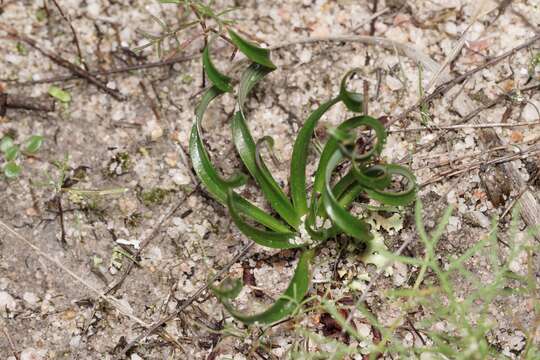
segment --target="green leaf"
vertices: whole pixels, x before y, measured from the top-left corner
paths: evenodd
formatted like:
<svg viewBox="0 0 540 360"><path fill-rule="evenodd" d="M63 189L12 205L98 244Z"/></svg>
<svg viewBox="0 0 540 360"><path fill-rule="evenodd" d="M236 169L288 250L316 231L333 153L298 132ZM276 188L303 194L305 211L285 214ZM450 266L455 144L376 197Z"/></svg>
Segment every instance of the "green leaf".
<svg viewBox="0 0 540 360"><path fill-rule="evenodd" d="M237 98L237 102L239 106L240 111L244 112L243 108L249 94L257 83L273 70L270 69L255 63L253 63L246 69L242 75L239 85L238 93Z"/></svg>
<svg viewBox="0 0 540 360"><path fill-rule="evenodd" d="M237 151L243 163L249 172L259 185L264 196L273 208L288 224L297 229L300 223L300 216L295 210L287 196L273 177L262 159L257 160L257 153L256 144L251 134L242 111L242 107L247 97L257 82L261 80L270 71L256 64L252 64L243 75L239 85L238 99L238 103L241 110L237 112L233 118L232 124L233 138Z"/></svg>
<svg viewBox="0 0 540 360"><path fill-rule="evenodd" d="M22 170L21 167L14 162L9 162L4 165L3 169L4 175L8 178L15 178L19 176Z"/></svg>
<svg viewBox="0 0 540 360"><path fill-rule="evenodd" d="M347 134L356 127L365 126L375 129L377 140L376 144L367 152L361 155L353 155L353 153L346 151L349 156L354 156L356 160L367 161L381 153L386 141L386 131L379 121L369 116L358 116L349 119L342 123L333 133L336 134L341 134L339 137L332 136L326 144L320 157L318 168L316 172L313 188L313 193L321 193L323 189L325 180L325 171L321 169L326 168L328 163L336 150L343 149L338 139L339 138L349 138L349 136L343 134Z"/></svg>
<svg viewBox="0 0 540 360"><path fill-rule="evenodd" d="M16 159L19 156L20 152L19 146L15 145L11 146L13 147L8 148L5 152L4 156L6 161L12 161Z"/></svg>
<svg viewBox="0 0 540 360"><path fill-rule="evenodd" d="M204 93L199 104L196 109L196 118L192 128L190 139L190 154L194 170L206 189L215 199L223 204L226 204L227 198L227 190L229 187L239 185L241 181L225 181L218 173L211 161L201 136L201 123L205 112L210 102L223 93L217 87L212 87ZM238 207L242 212L254 220L271 229L282 232L288 232L289 228L284 224L238 195L232 195L237 199Z"/></svg>
<svg viewBox="0 0 540 360"><path fill-rule="evenodd" d="M273 208L287 223L297 229L300 222L300 218L293 207L291 203L281 188L277 183L261 159L260 162L262 166L258 166L256 155L256 145L250 133L244 118L241 112L237 112L233 119L233 137L236 148L245 166L259 185L264 196Z"/></svg>
<svg viewBox="0 0 540 360"><path fill-rule="evenodd" d="M370 231L370 226L365 222L352 215L339 203L332 191L330 183L332 172L342 159L343 156L339 150L336 150L324 168L325 178L325 188L323 192L323 202L326 212L335 225L336 225L344 232L362 243L368 243L373 237Z"/></svg>
<svg viewBox="0 0 540 360"><path fill-rule="evenodd" d="M219 298L235 299L239 294L242 290L243 286L242 282L238 279L230 280L232 279L226 279L222 282L220 287L211 287L211 288L215 295Z"/></svg>
<svg viewBox="0 0 540 360"><path fill-rule="evenodd" d="M335 98L326 102L317 108L308 118L299 132L295 141L291 158L290 175L290 188L292 201L297 212L301 215L305 214L308 208L307 204L306 177L307 158L309 153L309 146L316 127L320 119L331 107L339 102L340 98Z"/></svg>
<svg viewBox="0 0 540 360"><path fill-rule="evenodd" d="M24 151L27 153L31 154L35 154L41 147L43 142L43 136L39 135L32 135L26 142Z"/></svg>
<svg viewBox="0 0 540 360"><path fill-rule="evenodd" d="M349 79L355 74L361 71L359 68L355 68L346 73L341 82L340 89L340 98L350 111L357 112L363 112L363 95L360 93L352 92L347 89L347 83Z"/></svg>
<svg viewBox="0 0 540 360"><path fill-rule="evenodd" d="M3 154L4 153L10 148L13 147L14 143L13 139L11 137L7 136L6 136L2 138L0 142L0 150Z"/></svg>
<svg viewBox="0 0 540 360"><path fill-rule="evenodd" d="M270 50L262 48L255 44L242 38L232 30L229 29L228 33L234 45L249 59L254 62L272 70L277 68L270 59Z"/></svg>
<svg viewBox="0 0 540 360"><path fill-rule="evenodd" d="M48 92L49 95L64 103L68 103L71 101L71 97L70 93L58 87L53 85L54 86L49 87Z"/></svg>
<svg viewBox="0 0 540 360"><path fill-rule="evenodd" d="M231 298L219 295L224 293L222 291L215 292L216 288L212 288L220 301L235 319L245 324L271 324L283 319L288 316L293 314L297 309L309 290L310 274L310 263L314 255L314 250L307 250L301 255L294 274L284 294L270 307L267 310L255 315L248 315L244 314L235 308L230 302Z"/></svg>
<svg viewBox="0 0 540 360"><path fill-rule="evenodd" d="M278 232L259 229L245 222L242 218L236 204L238 200L233 195L232 190L229 190L229 195L227 199L227 204L232 220L240 231L254 242L262 246L279 249L286 249L297 248L305 246L307 244L299 243L292 241L295 236L294 232Z"/></svg>
<svg viewBox="0 0 540 360"><path fill-rule="evenodd" d="M417 185L416 179L413 173L405 167L394 164L386 164L385 166L388 172L389 176L396 175L402 175L407 181L405 189L400 191L386 191L375 188L365 190L369 197L385 205L403 206L411 204L416 199Z"/></svg>
<svg viewBox="0 0 540 360"><path fill-rule="evenodd" d="M232 87L230 83L231 82L231 78L221 73L214 65L210 57L210 47L214 40L215 36L210 39L210 40L204 50L202 59L203 61L203 67L210 81L219 89L224 92L228 92L232 91Z"/></svg>

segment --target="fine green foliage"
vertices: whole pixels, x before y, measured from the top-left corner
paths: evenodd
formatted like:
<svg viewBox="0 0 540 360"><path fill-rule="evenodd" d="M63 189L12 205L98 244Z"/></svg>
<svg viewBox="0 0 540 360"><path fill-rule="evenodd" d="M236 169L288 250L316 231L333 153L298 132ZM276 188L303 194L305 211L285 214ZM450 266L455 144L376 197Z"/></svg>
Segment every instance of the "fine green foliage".
<svg viewBox="0 0 540 360"><path fill-rule="evenodd" d="M299 132L294 144L290 169L290 197L275 179L261 155L261 146L265 144L271 147L274 141L267 136L255 141L250 131L247 121L245 104L253 88L268 74L277 69L270 57L270 52L244 39L229 29L230 40L251 62L241 77L236 94L237 109L231 120L232 138L237 152L244 166L277 216L261 209L234 190L245 183L248 175L238 174L226 180L211 160L203 140L203 119L209 104L223 94L232 91L231 79L219 71L211 60L210 43L203 52L203 64L206 74L213 85L204 92L196 109L190 140L190 155L195 172L208 192L218 201L227 207L234 223L241 232L256 243L270 248L285 249L300 248L302 252L295 272L285 293L267 310L255 315L247 315L236 310L230 301L237 296L241 288L240 282L224 281L221 287L213 287L214 293L234 318L248 324L256 323L267 324L276 322L294 313L309 290L310 277L310 263L318 246L339 234L349 235L358 246L369 246L372 236L369 224L350 212L353 202L361 196L373 199L381 205L406 206L415 200L417 187L415 176L406 168L398 165L382 163L379 157L386 141L386 130L379 121L367 115L353 116L331 131L332 136L325 145L320 156L313 186L308 197L306 171L312 138L318 122L326 112L339 103L343 103L349 111L358 113L363 110L362 95L347 89L348 82L357 69L352 70L345 75L341 83L340 92L336 97L325 102L309 116ZM403 190L397 189L397 178L401 178L405 184ZM346 175L340 178L337 166L346 170ZM375 133L370 143L367 131ZM363 136L364 142L357 141L358 136Z"/></svg>
<svg viewBox="0 0 540 360"><path fill-rule="evenodd" d="M521 235L521 241L517 241L519 212L515 209L508 236L511 240L503 253L498 252L498 224L494 220L488 233L458 257L443 259L435 250L444 233L453 209L449 207L442 216L438 224L430 234L424 228L422 203L418 200L416 204L415 218L418 237L425 250L424 259L419 259L387 253L386 257L395 261L415 266L419 269L415 282L400 289L390 289L380 295L380 300L392 305L394 309L398 308L400 313L390 324L383 325L378 317L362 302L349 306L344 306L337 301L324 297L318 297L313 301L321 304L315 308L331 315L346 334L363 346L349 346L335 339L321 337L303 328L299 329L303 336L320 345L330 344L337 350L333 353L301 350L300 343L291 347L291 359L328 359L337 360L346 359L353 355L361 356L365 359L391 358L408 359L508 359L497 347L493 338L497 313L504 310L506 316L513 317L513 309L500 306L505 300L515 304L525 300L531 308L533 321L528 326L516 319L516 325L523 335L524 344L519 351L519 359L537 359L540 353L534 337L539 328L540 309L539 290L534 269L535 255L540 248L531 240L540 228L532 229ZM367 323L381 336L377 342L370 336L363 335L341 314L356 311L361 322ZM485 274L481 277L467 269L467 262L485 257L489 281ZM527 259L526 274L519 274L512 270L511 264L525 254ZM415 343L406 345L404 329L414 333ZM470 289L462 294L463 283Z"/></svg>
<svg viewBox="0 0 540 360"><path fill-rule="evenodd" d="M9 136L3 137L0 141L0 154L3 161L2 170L3 173L6 178L10 179L18 177L22 172L22 168L20 164L22 155L31 156L37 153L41 147L43 142L43 137L40 135L33 135L25 141L23 146L16 144L14 140Z"/></svg>

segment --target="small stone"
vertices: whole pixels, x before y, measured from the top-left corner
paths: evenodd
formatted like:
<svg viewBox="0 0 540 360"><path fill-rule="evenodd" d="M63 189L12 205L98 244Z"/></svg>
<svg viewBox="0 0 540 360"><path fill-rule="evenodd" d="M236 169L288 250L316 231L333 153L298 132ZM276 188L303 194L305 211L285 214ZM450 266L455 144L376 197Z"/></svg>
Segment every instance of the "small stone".
<svg viewBox="0 0 540 360"><path fill-rule="evenodd" d="M25 292L23 295L23 300L29 305L33 307L34 306L40 301L39 297L35 294L31 292Z"/></svg>
<svg viewBox="0 0 540 360"><path fill-rule="evenodd" d="M312 55L311 51L308 49L306 48L299 53L299 58L302 64L303 63L307 63L311 61Z"/></svg>
<svg viewBox="0 0 540 360"><path fill-rule="evenodd" d="M534 104L530 102L524 107L522 114L522 116L523 120L527 122L538 121L539 119L540 104Z"/></svg>
<svg viewBox="0 0 540 360"><path fill-rule="evenodd" d="M394 286L398 287L401 286L406 282L407 278L407 271L408 273L407 265L399 262L396 262L394 265L393 282Z"/></svg>
<svg viewBox="0 0 540 360"><path fill-rule="evenodd" d="M135 353L133 355L132 353L130 360L145 360L142 357Z"/></svg>
<svg viewBox="0 0 540 360"><path fill-rule="evenodd" d="M445 32L449 34L450 35L454 35L454 36L458 34L458 30L456 24L453 22L447 22L444 27Z"/></svg>
<svg viewBox="0 0 540 360"><path fill-rule="evenodd" d="M189 176L183 171L179 169L172 169L169 171L169 175L174 183L177 185L181 186L190 184L191 180Z"/></svg>
<svg viewBox="0 0 540 360"><path fill-rule="evenodd" d="M4 291L0 291L0 313L2 313L6 311L6 309L10 311L11 312L15 311L17 307L17 304L15 300L8 292Z"/></svg>
<svg viewBox="0 0 540 360"><path fill-rule="evenodd" d="M78 348L80 345L81 340L81 336L79 335L72 337L69 344L71 348Z"/></svg>
<svg viewBox="0 0 540 360"><path fill-rule="evenodd" d="M27 216L34 217L38 216L39 214L35 207L30 207L26 209L25 212Z"/></svg>
<svg viewBox="0 0 540 360"><path fill-rule="evenodd" d="M396 91L402 89L403 87L403 86L402 82L398 79L394 77L390 76L387 76L386 79L386 84L392 91Z"/></svg>
<svg viewBox="0 0 540 360"><path fill-rule="evenodd" d="M26 348L21 352L20 356L20 360L44 360L47 352L47 350L37 350L33 348Z"/></svg>

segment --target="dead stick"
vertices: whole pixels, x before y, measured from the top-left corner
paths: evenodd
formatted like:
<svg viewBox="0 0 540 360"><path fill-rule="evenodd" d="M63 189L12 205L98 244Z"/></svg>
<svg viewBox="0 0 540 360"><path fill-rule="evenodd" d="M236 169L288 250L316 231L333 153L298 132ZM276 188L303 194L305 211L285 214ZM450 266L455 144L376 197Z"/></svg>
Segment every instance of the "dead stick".
<svg viewBox="0 0 540 360"><path fill-rule="evenodd" d="M0 29L4 30L12 37L27 44L40 52L62 67L66 68L75 74L85 79L117 100L122 101L126 100L125 96L116 90L110 88L103 82L87 71L54 53L40 47L35 40L32 39L23 35L19 35L15 30L5 25L0 24Z"/></svg>
<svg viewBox="0 0 540 360"><path fill-rule="evenodd" d="M53 99L43 98L35 98L16 95L9 94L0 94L0 116L5 115L5 110L9 108L14 109L20 109L36 111L52 112L55 108L55 103Z"/></svg>
<svg viewBox="0 0 540 360"><path fill-rule="evenodd" d="M171 65L192 60L201 57L199 53L195 54L176 57L168 60L131 65L120 68L112 69L99 72L90 72L91 75L98 76L108 75L127 72ZM21 82L17 82L12 80L3 80L6 82L13 82L12 86L29 86L37 84L46 83L59 82L78 79L82 76L75 74L71 75L60 75L45 79ZM217 50L218 52L224 48L224 47Z"/></svg>
<svg viewBox="0 0 540 360"><path fill-rule="evenodd" d="M88 68L85 60L83 56L77 34L74 27L69 19L64 13L62 9L56 0L52 0L54 4L58 10L60 14L68 24L70 28L73 35L73 39L76 46L78 56L86 71Z"/></svg>
<svg viewBox="0 0 540 360"><path fill-rule="evenodd" d="M16 360L20 360L20 358L15 346L15 345L7 329L8 328L4 326L1 328L3 328L2 330L7 339L10 346L11 351Z"/></svg>

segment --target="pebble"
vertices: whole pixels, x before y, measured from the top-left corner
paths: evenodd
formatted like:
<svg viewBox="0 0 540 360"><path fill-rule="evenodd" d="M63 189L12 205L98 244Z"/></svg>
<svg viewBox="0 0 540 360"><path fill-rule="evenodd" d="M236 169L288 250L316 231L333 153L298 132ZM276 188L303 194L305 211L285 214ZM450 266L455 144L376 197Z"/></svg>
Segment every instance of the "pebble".
<svg viewBox="0 0 540 360"><path fill-rule="evenodd" d="M0 290L4 290L7 289L8 284L9 280L6 278L0 278Z"/></svg>
<svg viewBox="0 0 540 360"><path fill-rule="evenodd" d="M399 262L396 262L394 265L393 282L394 286L398 287L404 285L407 279L407 271L408 273L407 265Z"/></svg>
<svg viewBox="0 0 540 360"><path fill-rule="evenodd" d="M8 292L4 291L0 291L0 312L3 313L6 309L12 312L16 310L17 304L15 300Z"/></svg>
<svg viewBox="0 0 540 360"><path fill-rule="evenodd" d="M20 360L44 360L47 352L47 350L37 350L33 348L26 348L21 352L20 357L19 355Z"/></svg>
<svg viewBox="0 0 540 360"><path fill-rule="evenodd" d="M403 85L401 81L400 80L396 78L391 76L387 76L386 79L386 84L391 90L396 91L402 89Z"/></svg>
<svg viewBox="0 0 540 360"><path fill-rule="evenodd" d="M78 348L80 346L81 340L81 336L79 335L72 337L69 344L71 348Z"/></svg>
<svg viewBox="0 0 540 360"><path fill-rule="evenodd" d="M540 104L529 102L524 108L522 113L522 117L523 121L529 122L536 121L540 120L538 111L540 111Z"/></svg>
<svg viewBox="0 0 540 360"><path fill-rule="evenodd" d="M23 300L31 306L35 306L39 301L40 300L38 296L35 294L31 292L25 292L23 295Z"/></svg>

